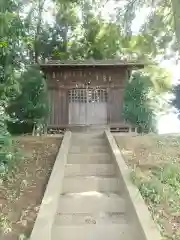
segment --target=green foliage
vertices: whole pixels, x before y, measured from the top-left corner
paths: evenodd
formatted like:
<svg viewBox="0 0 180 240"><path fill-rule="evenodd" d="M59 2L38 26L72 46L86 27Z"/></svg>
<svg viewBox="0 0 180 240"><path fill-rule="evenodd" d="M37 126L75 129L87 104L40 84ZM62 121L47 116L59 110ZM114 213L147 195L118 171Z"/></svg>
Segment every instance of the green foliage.
<svg viewBox="0 0 180 240"><path fill-rule="evenodd" d="M4 176L12 167L14 164L16 155L14 151L11 137L7 129L6 123L8 119L5 109L8 105L10 100L13 100L17 95L19 91L19 85L16 78L15 73L18 69L20 64L19 59L20 40L23 34L22 22L19 16L16 12L18 8L18 4L21 1L9 0L4 0L0 2L0 37L0 177Z"/></svg>
<svg viewBox="0 0 180 240"><path fill-rule="evenodd" d="M171 77L169 73L164 69L157 66L152 65L145 67L144 71L133 73L131 79L127 82L125 90L124 103L124 107L123 114L126 121L130 122L130 123L139 127L141 131L149 132L150 131L156 131L156 123L157 115L163 114L167 113L170 107L168 101L165 96L168 91L170 91L172 85L171 81Z"/></svg>
<svg viewBox="0 0 180 240"><path fill-rule="evenodd" d="M154 58L158 56L162 59L169 59L174 58L175 61L178 52L180 52L180 30L179 32L180 26L180 4L179 0L155 0L151 1L143 0L128 0L130 1L125 1L126 3L124 7L125 9L125 14L123 14L125 23L125 26L128 26L128 33L131 29L131 24L134 20L139 10L144 10L149 9L149 13L145 20L143 25L140 30L141 33L145 40L146 44L143 44L142 48L146 47L146 52L148 51L150 56Z"/></svg>
<svg viewBox="0 0 180 240"><path fill-rule="evenodd" d="M6 123L7 117L6 115L3 107L0 107L0 177L4 176L4 174L6 174L8 170L8 166L9 168L12 164L14 158L12 150L12 142L11 137L7 130Z"/></svg>
<svg viewBox="0 0 180 240"><path fill-rule="evenodd" d="M160 94L165 93L171 90L172 86L172 77L170 73L165 69L157 65L148 65L150 66L146 66L145 69L146 74L150 79L153 84L154 90L157 94Z"/></svg>
<svg viewBox="0 0 180 240"><path fill-rule="evenodd" d="M175 163L171 164L168 163L161 168L159 168L154 170L153 173L163 184L167 184L175 190L173 191L178 191L180 182L180 169L179 165L173 164Z"/></svg>
<svg viewBox="0 0 180 240"><path fill-rule="evenodd" d="M48 99L47 95L45 82L43 76L38 67L30 67L20 76L21 93L12 103L11 101L7 110L9 114L13 119L23 123L26 122L31 124L40 123L40 122L44 123L47 117L48 113Z"/></svg>
<svg viewBox="0 0 180 240"><path fill-rule="evenodd" d="M172 104L178 111L178 116L180 119L180 85L179 84L175 86L174 87L172 91L173 94L174 92L174 96L175 96L173 100L172 99Z"/></svg>
<svg viewBox="0 0 180 240"><path fill-rule="evenodd" d="M162 190L159 181L156 179L139 179L135 171L134 173L133 171L132 175L132 179L134 184L137 185L142 196L148 204L159 204L161 200L161 196L160 193Z"/></svg>
<svg viewBox="0 0 180 240"><path fill-rule="evenodd" d="M137 72L132 75L132 77L129 82L127 82L124 99L124 109L123 111L124 119L132 124L136 125L137 126L142 130L140 131L146 131L155 130L155 117L153 108L151 104L151 100L149 96L149 93L153 86L152 82L148 76L145 76L141 73Z"/></svg>
<svg viewBox="0 0 180 240"><path fill-rule="evenodd" d="M132 177L133 183L138 187L141 194L145 201L148 205L151 212L153 219L158 223L161 228L163 239L180 239L180 234L178 226L178 215L179 217L180 206L179 202L180 196L180 170L179 163L170 158L170 161L163 165L162 167L152 168L152 170L144 173L138 168L133 172ZM173 235L171 231L168 235L169 228L166 229L167 219L173 219L175 225L177 223L177 227L174 228Z"/></svg>
<svg viewBox="0 0 180 240"><path fill-rule="evenodd" d="M10 98L15 96L17 91L18 91L18 85L15 78L15 69L18 68L18 64L19 64L17 56L18 56L19 44L18 45L22 31L21 28L21 22L19 18L16 14L12 12L8 12L4 10L4 12L0 12L0 26L1 24L0 32L0 36L2 36L0 40L0 99L7 100ZM13 3L12 9L16 8L15 7ZM9 8L9 5L6 7Z"/></svg>
<svg viewBox="0 0 180 240"><path fill-rule="evenodd" d="M177 49L179 52L180 55L180 2L177 0L171 0L172 11L173 15L173 21L174 19L173 24L174 22L173 29L175 30L176 38L177 45Z"/></svg>

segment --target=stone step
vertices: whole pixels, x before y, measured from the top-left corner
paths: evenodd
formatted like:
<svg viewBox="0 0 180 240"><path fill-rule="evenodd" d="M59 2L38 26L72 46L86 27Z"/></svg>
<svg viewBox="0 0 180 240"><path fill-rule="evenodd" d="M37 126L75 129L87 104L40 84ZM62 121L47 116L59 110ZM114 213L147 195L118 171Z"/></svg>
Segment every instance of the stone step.
<svg viewBox="0 0 180 240"><path fill-rule="evenodd" d="M91 225L74 225L68 226L54 225L52 231L52 239L61 240L101 240L99 239L108 240L131 240L133 239L128 224L108 224L110 225L104 224L93 224L95 225L89 224Z"/></svg>
<svg viewBox="0 0 180 240"><path fill-rule="evenodd" d="M111 163L111 155L107 153L97 153L87 154L83 154L79 153L81 154L69 154L68 157L68 161L66 161L70 164L92 164L90 163L95 164L106 164Z"/></svg>
<svg viewBox="0 0 180 240"><path fill-rule="evenodd" d="M69 193L93 191L104 192L116 192L116 193L120 191L120 183L118 178L113 178L90 176L92 177L65 177L63 181L63 193Z"/></svg>
<svg viewBox="0 0 180 240"><path fill-rule="evenodd" d="M99 145L91 146L92 145L88 146L90 145L86 146L81 145L79 146L74 146L72 145L70 149L69 153L91 153L89 154L94 153L107 153L109 152L109 148L106 146L97 146Z"/></svg>
<svg viewBox="0 0 180 240"><path fill-rule="evenodd" d="M126 215L120 212L101 212L99 213L94 214L90 213L85 213L67 214L60 214L62 213L57 214L55 220L54 224L57 225L87 225L102 224L106 225L113 224L126 224L127 222Z"/></svg>
<svg viewBox="0 0 180 240"><path fill-rule="evenodd" d="M63 214L72 213L91 213L110 212L119 212L124 213L125 211L125 200L117 194L111 193L103 194L105 193L97 192L83 192L85 193L80 193L68 194L62 195L59 200L58 213L65 213Z"/></svg>
<svg viewBox="0 0 180 240"><path fill-rule="evenodd" d="M90 140L88 139L105 139L103 131L95 131L93 132L89 133L91 132L77 133L73 133L72 136L72 143L75 139L75 141L77 140L84 139L88 140L86 139Z"/></svg>
<svg viewBox="0 0 180 240"><path fill-rule="evenodd" d="M78 145L86 145L84 146L88 145L92 145L95 146L93 145L103 146L107 146L107 142L105 138L89 138L91 139L87 138L81 138L79 139L77 138L73 140L71 144L71 145L75 146L74 145L80 146Z"/></svg>
<svg viewBox="0 0 180 240"><path fill-rule="evenodd" d="M115 170L115 166L112 164L67 164L65 167L65 176L115 176L116 171Z"/></svg>

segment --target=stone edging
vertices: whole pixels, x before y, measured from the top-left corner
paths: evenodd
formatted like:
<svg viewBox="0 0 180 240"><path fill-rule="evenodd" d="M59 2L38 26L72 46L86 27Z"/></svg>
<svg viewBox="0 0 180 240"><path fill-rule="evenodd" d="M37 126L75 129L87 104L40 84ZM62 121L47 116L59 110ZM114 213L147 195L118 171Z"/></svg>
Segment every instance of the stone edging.
<svg viewBox="0 0 180 240"><path fill-rule="evenodd" d="M58 204L59 197L61 193L62 189L62 182L64 175L64 167L67 161L67 155L69 150L71 139L71 132L67 131L65 134L58 153L48 184L43 198L37 218L31 235L30 240L41 240L39 239L47 240L51 240L51 235L52 227Z"/></svg>
<svg viewBox="0 0 180 240"><path fill-rule="evenodd" d="M110 132L110 131L106 130L105 133L108 143L112 152L112 156L117 164L119 168L121 181L124 186L125 190L130 202L130 211L134 211L131 213L134 219L135 225L135 230L140 232L139 233L139 239L137 240L158 240L162 239L160 233L157 228L157 227L152 219L147 207L138 189L132 182L130 178L130 171L123 158L120 149L119 149L113 136Z"/></svg>

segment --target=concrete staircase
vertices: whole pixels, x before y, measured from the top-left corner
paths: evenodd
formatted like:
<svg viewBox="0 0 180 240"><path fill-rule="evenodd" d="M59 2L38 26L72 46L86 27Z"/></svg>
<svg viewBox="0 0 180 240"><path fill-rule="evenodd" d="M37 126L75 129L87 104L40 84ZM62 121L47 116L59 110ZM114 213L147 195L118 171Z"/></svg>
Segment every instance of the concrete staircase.
<svg viewBox="0 0 180 240"><path fill-rule="evenodd" d="M133 228L128 219L127 208L126 201L121 188L120 178L118 176L116 172L116 166L109 153L109 147L103 134L93 133L73 133L72 135L71 146L68 155L68 160L65 169L63 184L63 190L59 200L58 209L55 218L52 231L52 240L133 240Z"/></svg>

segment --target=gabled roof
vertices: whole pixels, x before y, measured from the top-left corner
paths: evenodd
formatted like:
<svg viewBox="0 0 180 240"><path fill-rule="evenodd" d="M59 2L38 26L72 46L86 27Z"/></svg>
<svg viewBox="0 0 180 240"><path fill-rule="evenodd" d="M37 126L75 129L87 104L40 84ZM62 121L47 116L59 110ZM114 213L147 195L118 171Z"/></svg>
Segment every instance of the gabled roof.
<svg viewBox="0 0 180 240"><path fill-rule="evenodd" d="M72 60L62 61L50 60L45 63L39 65L43 68L56 67L61 67L65 66L70 67L90 67L88 66L96 67L111 66L122 67L139 68L144 68L144 66L148 64L140 62L131 62L114 59L112 60L93 60L89 59L91 60Z"/></svg>

